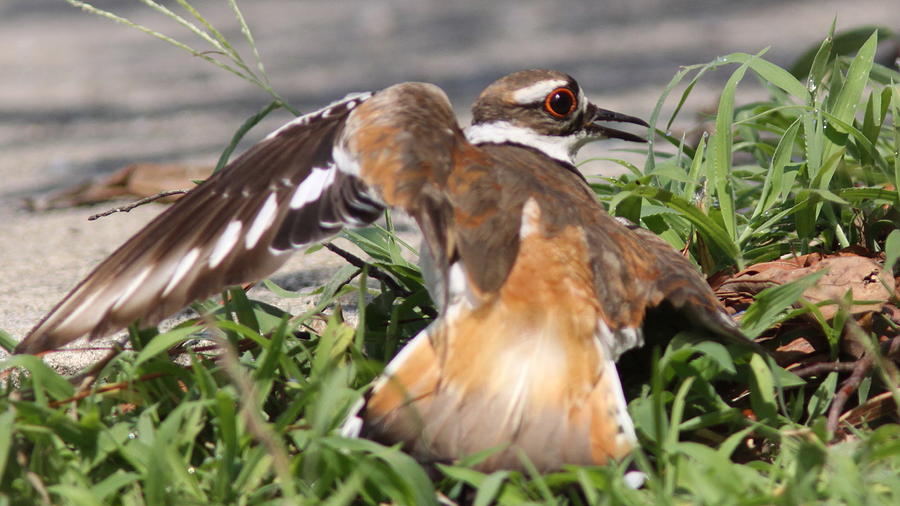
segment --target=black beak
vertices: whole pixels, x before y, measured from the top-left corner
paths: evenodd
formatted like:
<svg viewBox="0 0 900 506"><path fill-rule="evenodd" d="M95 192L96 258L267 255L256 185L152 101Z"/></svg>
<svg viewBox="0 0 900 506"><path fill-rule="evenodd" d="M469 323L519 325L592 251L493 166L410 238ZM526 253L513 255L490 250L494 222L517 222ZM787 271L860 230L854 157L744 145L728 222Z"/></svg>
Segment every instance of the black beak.
<svg viewBox="0 0 900 506"><path fill-rule="evenodd" d="M599 122L619 122L632 123L646 127L650 127L645 121L639 118L596 107L592 104L589 104L586 114L586 120L585 129L590 133L609 138L616 138L628 141L637 142L647 142L644 138L631 133L611 128L596 123Z"/></svg>

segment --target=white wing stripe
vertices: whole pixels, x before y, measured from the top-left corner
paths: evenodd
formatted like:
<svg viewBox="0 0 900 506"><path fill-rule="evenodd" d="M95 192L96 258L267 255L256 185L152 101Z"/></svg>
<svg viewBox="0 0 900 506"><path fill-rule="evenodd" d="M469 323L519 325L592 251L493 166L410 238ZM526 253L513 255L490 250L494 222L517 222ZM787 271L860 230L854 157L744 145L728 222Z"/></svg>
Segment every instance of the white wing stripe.
<svg viewBox="0 0 900 506"><path fill-rule="evenodd" d="M359 103L371 97L372 92L360 92L356 93L350 93L343 98L330 104L323 108L302 116L297 117L283 125L265 137L264 141L275 137L286 130L294 126L307 124L319 117L327 118L330 114L331 109L342 104L349 110L356 106Z"/></svg>
<svg viewBox="0 0 900 506"><path fill-rule="evenodd" d="M114 311L119 309L124 304L125 304L130 296L137 291L137 290L145 280L156 265L152 264L144 268L128 285L122 294L117 299L111 310Z"/></svg>
<svg viewBox="0 0 900 506"><path fill-rule="evenodd" d="M306 179L302 181L295 191L290 203L290 209L297 209L319 198L325 189L334 181L335 170L332 166L327 168L314 168Z"/></svg>
<svg viewBox="0 0 900 506"><path fill-rule="evenodd" d="M277 204L276 193L271 193L253 221L247 233L245 243L245 247L249 250L254 248L264 232L272 225L277 213Z"/></svg>
<svg viewBox="0 0 900 506"><path fill-rule="evenodd" d="M342 142L339 142L334 145L332 152L332 158L334 161L337 168L344 173L356 176L360 176L360 167L357 161L349 152L346 148L341 146Z"/></svg>
<svg viewBox="0 0 900 506"><path fill-rule="evenodd" d="M242 228L242 221L235 220L229 223L222 235L217 242L209 258L209 267L213 269L217 267L232 249L239 239L239 235Z"/></svg>
<svg viewBox="0 0 900 506"><path fill-rule="evenodd" d="M84 299L77 306L62 322L58 323L55 327L65 327L72 324L78 320L78 319L85 311L96 307L95 302L103 292L102 288L94 291ZM92 320L86 324L84 323L81 325L87 328L96 324L103 315L95 312L92 316ZM74 298L69 300L75 300Z"/></svg>
<svg viewBox="0 0 900 506"><path fill-rule="evenodd" d="M197 259L200 252L199 248L195 247L188 252L178 263L170 281L166 286L162 294L163 297L167 296L180 282L193 266Z"/></svg>
<svg viewBox="0 0 900 506"><path fill-rule="evenodd" d="M540 231L541 225L541 209L535 198L530 196L523 207L519 234L520 239L524 239L528 236Z"/></svg>
<svg viewBox="0 0 900 506"><path fill-rule="evenodd" d="M616 441L619 446L633 446L637 444L637 439L632 419L628 413L627 406L620 380L615 363L611 358L607 358L604 370L615 397L615 419L621 431L616 436Z"/></svg>

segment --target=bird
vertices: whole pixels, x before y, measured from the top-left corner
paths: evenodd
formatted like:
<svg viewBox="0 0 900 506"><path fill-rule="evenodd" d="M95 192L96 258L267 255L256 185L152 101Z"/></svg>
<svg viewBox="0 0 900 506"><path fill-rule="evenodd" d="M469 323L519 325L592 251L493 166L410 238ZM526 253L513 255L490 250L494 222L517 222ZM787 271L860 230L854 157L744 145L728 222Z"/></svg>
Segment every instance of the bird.
<svg viewBox="0 0 900 506"><path fill-rule="evenodd" d="M572 76L555 70L533 69L508 74L486 87L473 104L471 125L461 128L447 95L437 85L407 81L375 92L353 94L283 125L181 198L115 251L71 291L17 344L16 353L35 353L60 347L79 337L99 338L137 321L153 325L197 299L208 297L228 286L260 280L280 267L292 251L330 238L346 227L368 226L390 208L409 214L421 229L430 291L441 313L391 360L366 397L356 429L361 435L386 444L398 444L422 463L450 462L475 453L492 450L476 467L482 470L523 469L523 456L542 473L571 465L597 465L620 460L636 447L637 439L615 364L621 353L643 344L642 324L658 309L666 308L676 321L718 337L746 340L691 262L653 233L608 215L573 161L580 147L590 142L611 138L641 142L641 136L609 126L609 122L649 126L644 120L595 106Z"/></svg>

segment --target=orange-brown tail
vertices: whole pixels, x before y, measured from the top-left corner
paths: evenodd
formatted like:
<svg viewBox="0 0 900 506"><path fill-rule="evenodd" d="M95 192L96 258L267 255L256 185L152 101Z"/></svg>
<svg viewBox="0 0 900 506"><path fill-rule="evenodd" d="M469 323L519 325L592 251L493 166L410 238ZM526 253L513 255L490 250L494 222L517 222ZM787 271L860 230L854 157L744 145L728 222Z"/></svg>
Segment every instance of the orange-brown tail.
<svg viewBox="0 0 900 506"><path fill-rule="evenodd" d="M558 469L565 465L595 465L623 457L636 443L613 361L606 354L599 338L575 339L546 314L524 319L511 313L513 308L499 300L473 310L451 310L430 328L422 332L393 360L374 389L364 413L364 435L388 444L402 443L421 462L447 462L491 448L497 451L477 466L483 470L522 468L521 452L542 472Z"/></svg>

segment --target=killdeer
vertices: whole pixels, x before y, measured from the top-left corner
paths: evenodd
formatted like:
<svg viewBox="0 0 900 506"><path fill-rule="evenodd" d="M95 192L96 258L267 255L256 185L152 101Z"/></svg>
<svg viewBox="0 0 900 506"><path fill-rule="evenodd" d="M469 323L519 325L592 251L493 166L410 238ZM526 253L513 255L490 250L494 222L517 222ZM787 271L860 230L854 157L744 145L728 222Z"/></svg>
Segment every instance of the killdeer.
<svg viewBox="0 0 900 506"><path fill-rule="evenodd" d="M421 462L448 461L493 447L498 450L479 465L481 469L521 468L520 451L542 472L570 464L599 464L624 456L637 443L615 366L619 354L642 343L641 325L650 310L664 306L681 314L680 319L712 334L743 339L693 265L650 232L620 222L606 214L572 161L582 144L607 137L640 142L641 137L605 126L603 122L647 123L591 104L573 77L551 70L526 70L503 77L486 88L473 106L473 124L460 129L447 96L434 84L402 83L374 93L354 94L284 125L178 201L112 254L66 296L18 345L18 353L34 353L61 346L85 334L94 338L114 332L136 320L152 325L198 298L209 296L230 285L259 280L282 266L291 251L332 236L343 227L360 227L375 221L386 207L404 210L420 225L434 281L431 288L442 309L440 316L393 359L374 386L362 415L364 435L388 443L401 443Z"/></svg>

